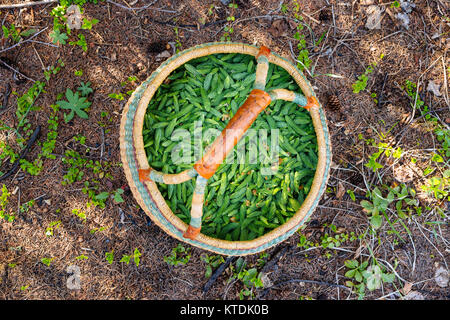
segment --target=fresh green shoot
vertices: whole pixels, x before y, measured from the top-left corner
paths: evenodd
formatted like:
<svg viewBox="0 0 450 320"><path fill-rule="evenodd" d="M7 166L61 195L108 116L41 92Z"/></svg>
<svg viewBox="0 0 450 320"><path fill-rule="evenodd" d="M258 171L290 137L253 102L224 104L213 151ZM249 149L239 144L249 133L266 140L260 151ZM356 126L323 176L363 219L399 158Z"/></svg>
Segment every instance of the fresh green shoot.
<svg viewBox="0 0 450 320"><path fill-rule="evenodd" d="M52 264L50 263L56 258L42 258L40 261L45 265L48 267Z"/></svg>
<svg viewBox="0 0 450 320"><path fill-rule="evenodd" d="M108 97L119 100L120 101L124 100L125 98L125 96L121 93L111 93L107 95L109 96Z"/></svg>
<svg viewBox="0 0 450 320"><path fill-rule="evenodd" d="M201 260L205 262L207 265L206 264L205 278L210 278L212 274L213 270L226 261L224 259L222 256L218 255L210 256L206 254L201 256Z"/></svg>
<svg viewBox="0 0 450 320"><path fill-rule="evenodd" d="M180 244L178 244L177 247L173 248L170 256L166 256L164 257L164 261L170 265L176 266L181 265L186 265L189 261L191 257L190 253L191 249L190 248L186 248Z"/></svg>
<svg viewBox="0 0 450 320"><path fill-rule="evenodd" d="M82 29L85 30L91 30L93 26L99 22L99 20L95 19L89 20L85 18L83 18Z"/></svg>
<svg viewBox="0 0 450 320"><path fill-rule="evenodd" d="M72 213L75 215L79 218L84 222L86 221L87 217L86 218L86 213L80 209L74 209L73 208Z"/></svg>
<svg viewBox="0 0 450 320"><path fill-rule="evenodd" d="M363 299L365 295L365 287L371 291L381 288L381 283L392 283L395 279L395 274L387 273L382 270L379 265L375 264L368 267L369 261L365 261L360 264L357 260L346 260L345 265L349 270L345 274L346 277L351 279L354 281L346 281L346 285L351 288L355 289L355 293L358 293L359 299Z"/></svg>
<svg viewBox="0 0 450 320"><path fill-rule="evenodd" d="M82 34L78 34L78 38L80 38L76 41L72 41L68 43L71 45L77 45L81 47L83 51L87 52L87 43L84 35Z"/></svg>
<svg viewBox="0 0 450 320"><path fill-rule="evenodd" d="M114 250L113 250L109 252L107 252L105 253L105 257L107 262L110 264L112 264L114 259Z"/></svg>
<svg viewBox="0 0 450 320"><path fill-rule="evenodd" d="M8 203L8 198L10 195L7 188L5 184L3 184L2 187L0 198L0 219L3 219L9 222L13 222L15 218L16 217L12 214L10 214L6 213L6 207Z"/></svg>
<svg viewBox="0 0 450 320"><path fill-rule="evenodd" d="M54 221L49 224L50 225L46 228L45 235L48 237L50 237L54 235L54 230L58 229L60 227L61 223L61 221Z"/></svg>

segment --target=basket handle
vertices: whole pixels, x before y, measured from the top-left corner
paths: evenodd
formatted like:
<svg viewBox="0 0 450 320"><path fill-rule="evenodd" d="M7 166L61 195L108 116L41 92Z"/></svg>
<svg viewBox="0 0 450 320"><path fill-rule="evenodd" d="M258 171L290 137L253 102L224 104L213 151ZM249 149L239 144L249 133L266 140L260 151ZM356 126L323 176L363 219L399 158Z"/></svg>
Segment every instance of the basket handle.
<svg viewBox="0 0 450 320"><path fill-rule="evenodd" d="M194 168L203 178L208 179L213 176L216 171L228 154L234 147L263 110L270 104L271 100L270 95L265 91L258 89L253 89L247 99L234 115L225 128L212 144L209 149L204 155L201 160L194 165Z"/></svg>

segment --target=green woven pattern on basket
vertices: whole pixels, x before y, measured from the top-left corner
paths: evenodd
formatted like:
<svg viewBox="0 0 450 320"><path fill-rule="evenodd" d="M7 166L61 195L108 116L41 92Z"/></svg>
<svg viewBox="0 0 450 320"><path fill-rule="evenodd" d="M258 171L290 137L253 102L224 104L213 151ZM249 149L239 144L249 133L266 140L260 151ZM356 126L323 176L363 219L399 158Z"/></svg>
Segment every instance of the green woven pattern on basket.
<svg viewBox="0 0 450 320"><path fill-rule="evenodd" d="M124 129L125 151L132 178L143 201L146 207L146 211L150 211L154 218L171 233L178 238L182 238L183 232L179 230L168 220L164 216L147 190L144 184L139 181L137 163L137 159L135 155L135 148L133 142L133 126L138 104L144 92L156 76L159 73L172 61L182 55L193 50L213 45L217 45L225 43L209 43L193 47L177 54L167 60L151 74L152 75L137 88L130 99L129 109L126 115ZM285 240L296 232L299 227L309 218L318 204L322 195L325 190L331 164L331 149L329 135L324 112L320 105L319 112L325 140L326 152L326 159L325 172L321 182L319 192L305 216L296 227L266 243L256 247L247 249L226 249L209 245L200 241L187 239L183 239L183 241L204 249L214 251L221 254L228 255L239 255L257 253L275 245ZM293 64L276 54L272 54L292 65ZM303 78L311 89L303 74L299 70L299 73Z"/></svg>

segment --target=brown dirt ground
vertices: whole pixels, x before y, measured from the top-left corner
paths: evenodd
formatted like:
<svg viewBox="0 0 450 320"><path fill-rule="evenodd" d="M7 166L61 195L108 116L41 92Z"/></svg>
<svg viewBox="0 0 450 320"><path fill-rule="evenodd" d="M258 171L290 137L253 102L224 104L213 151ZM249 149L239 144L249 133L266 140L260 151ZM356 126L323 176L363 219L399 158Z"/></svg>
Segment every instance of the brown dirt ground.
<svg viewBox="0 0 450 320"><path fill-rule="evenodd" d="M68 44L57 48L39 43L27 43L0 54L0 58L12 61L15 68L34 80L43 80L43 67L54 65L60 57L66 65L50 81L36 102L42 112L31 112L28 118L33 126L40 124L43 129L40 141L46 136L48 113L58 94L69 88L75 89L83 81L90 81L94 90L89 99L92 103L87 121L76 117L67 125L60 117L55 160L45 160L42 173L35 177L21 171L4 181L10 191L17 190L10 198L10 210L29 200L42 196L51 203L40 201L27 213L19 214L15 223L0 223L0 299L235 299L243 287L241 282L227 284L231 270L226 270L207 293L203 295L205 264L199 257L207 252L193 247L191 260L184 266L172 267L162 260L179 243L153 224L138 207L129 190L124 193L125 202L116 205L109 199L105 209L87 208L88 220L83 224L71 212L73 208L86 208L87 196L81 192L82 182L62 187L60 182L67 169L60 160L67 148L85 149L70 142L75 134L87 136L86 144L92 147L87 157L100 161L100 146L104 144L103 160L113 163L112 178L102 180L104 190L111 191L128 184L120 167L119 140L120 115L125 102L109 98L108 93L125 91L119 84L130 76L137 76L139 82L126 88L131 89L144 80L159 66L156 56L168 42L175 42L174 24L178 24L182 49L206 42L219 41L230 10L219 1L181 0L160 0L148 9L140 11L127 10L108 3L86 4L84 16L100 20L91 31L81 30L89 44L87 52ZM364 1L299 1L304 20L312 29L303 29L314 67L315 78L307 75L326 109L333 143L334 164L327 192L303 233L312 241L330 230L323 225L332 223L345 232L360 234L368 227L367 215L348 196L338 197L339 184L354 191L360 199L364 198L366 187L363 180L377 181L363 165L373 150L358 139L358 133L367 138L376 138L375 130L390 131L393 137L403 129L408 130L400 146L409 152L400 163L408 163L412 155L419 159L438 143L421 120L407 126L404 119L411 114L410 99L401 87L407 79L420 84L420 97L448 124L448 93L444 64L448 65L448 34L443 1L420 0L411 14L409 29L402 27L397 20L384 12L380 30L367 30ZM306 252L296 246L298 239L297 235L267 252L268 259L281 258L269 271L269 279L278 286L266 291L258 291L261 299L297 299L302 296L318 299L357 299L356 295L331 286L298 282L282 283L290 278L342 284L346 282L344 262L359 253L369 255L369 250L358 241L344 243L341 250L332 250L316 249ZM448 224L443 224L440 238L408 220L411 237L400 231L407 241L398 245L387 224L369 242L376 257L393 265L398 262L397 273L427 299L448 299L448 288L440 288L433 279L437 265L445 265L448 260ZM280 11L280 1L260 0L239 0L231 41L267 46L288 59L294 59L289 42L296 53L295 29ZM49 15L54 4L0 11L0 22L23 27L49 28L34 40L51 43L50 35L53 18ZM30 80L17 84L10 69L0 68L0 94L4 93L8 84L21 95L31 86ZM357 95L352 92L351 85L369 64L379 62L369 79L367 90ZM81 290L69 290L66 286L68 265L78 265L81 271ZM9 102L0 113L1 121L15 126L16 97L11 95ZM142 253L140 267L118 263L118 257L131 252L137 247ZM400 281L373 292L367 292L366 299L376 299L400 289L404 282ZM438 98L425 89L429 79L440 85L442 95ZM54 220L62 220L53 237L44 236L45 228ZM389 185L395 180L392 169L387 169L382 183ZM333 108L327 103L329 94L336 94L341 104ZM105 260L105 252L114 249L116 260L111 266ZM39 262L42 257L55 257L49 268ZM26 158L33 159L40 150L36 144ZM423 180L417 174L409 185L417 187ZM316 40L325 32L325 37L319 46L314 46L312 34ZM255 264L259 255L246 257L250 265ZM388 9L392 2L372 1ZM380 103L372 102L370 92L376 92ZM91 235L89 230L102 226L107 228ZM125 213L125 223L120 222L119 206ZM79 261L74 258L82 254L89 256L87 260ZM110 121L102 119L101 112L109 112ZM134 7L145 5L149 0L138 0ZM82 69L82 77L74 77L74 71ZM416 217L419 223L434 216ZM211 4L216 5L212 15L207 14ZM203 18L207 24L204 28L197 22ZM69 40L73 41L77 32L73 32ZM103 140L101 122L105 123ZM338 75L342 78L331 77L324 74ZM286 16L293 18L291 9ZM386 299L399 298L393 294ZM16 263L13 269L7 263ZM19 289L28 284L28 290ZM380 63L380 53L385 55Z"/></svg>

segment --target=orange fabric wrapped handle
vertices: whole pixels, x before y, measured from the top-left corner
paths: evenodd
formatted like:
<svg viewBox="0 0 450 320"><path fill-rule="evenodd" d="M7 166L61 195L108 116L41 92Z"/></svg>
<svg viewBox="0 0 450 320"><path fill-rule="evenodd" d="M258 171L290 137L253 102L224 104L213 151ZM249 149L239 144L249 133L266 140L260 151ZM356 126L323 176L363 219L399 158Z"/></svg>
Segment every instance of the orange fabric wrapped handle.
<svg viewBox="0 0 450 320"><path fill-rule="evenodd" d="M194 169L203 177L207 179L213 176L216 171L227 155L234 147L263 110L270 104L271 99L268 93L259 89L253 89L244 104L238 109L236 113L221 133L216 139L201 160L194 165Z"/></svg>

